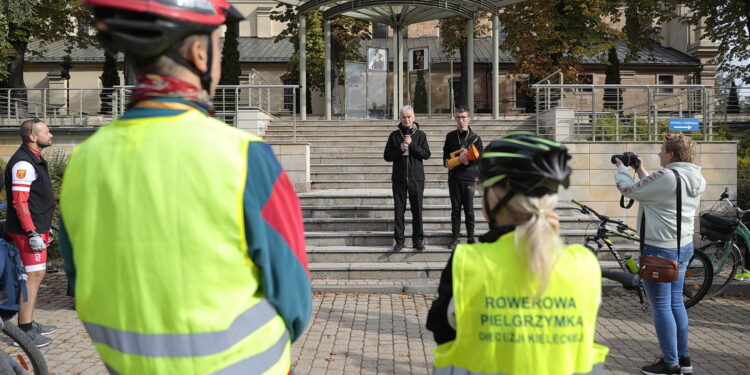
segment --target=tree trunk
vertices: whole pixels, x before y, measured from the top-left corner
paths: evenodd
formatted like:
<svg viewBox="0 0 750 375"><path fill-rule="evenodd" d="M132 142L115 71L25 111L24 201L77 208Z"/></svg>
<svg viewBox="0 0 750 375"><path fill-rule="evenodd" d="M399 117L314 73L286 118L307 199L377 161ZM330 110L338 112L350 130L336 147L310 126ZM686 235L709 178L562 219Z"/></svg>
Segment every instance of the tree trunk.
<svg viewBox="0 0 750 375"><path fill-rule="evenodd" d="M332 107L331 109L332 117L343 116L343 105L341 96L338 89L339 85L340 73L337 65L339 53L339 46L338 39L332 31L331 36L331 78L332 79L331 86L331 97Z"/></svg>
<svg viewBox="0 0 750 375"><path fill-rule="evenodd" d="M133 86L136 84L137 78L133 72L131 67L134 62L129 58L127 54L124 54L124 83L125 86Z"/></svg>
<svg viewBox="0 0 750 375"><path fill-rule="evenodd" d="M467 55L467 48L464 42L459 49L459 51L461 62L460 87L458 91L458 98L454 104L456 107L461 106L468 106L468 99L469 95L468 90L468 66L466 62L468 58Z"/></svg>
<svg viewBox="0 0 750 375"><path fill-rule="evenodd" d="M332 60L331 69L331 76L332 80L331 85L331 96L332 108L331 112L333 117L343 115L342 111L343 111L342 99L339 90L339 84L340 74L339 70Z"/></svg>
<svg viewBox="0 0 750 375"><path fill-rule="evenodd" d="M0 87L7 88L26 88L24 80L24 63L28 42L20 41L9 42L15 51L15 55L10 61L7 68L8 74L7 78L0 83ZM4 92L0 93L0 112L9 115L25 115L27 111L27 104L28 96L26 90L15 90L10 92L10 107L8 107L9 99L8 90L3 90ZM9 24L9 33L13 33L18 28L13 24Z"/></svg>

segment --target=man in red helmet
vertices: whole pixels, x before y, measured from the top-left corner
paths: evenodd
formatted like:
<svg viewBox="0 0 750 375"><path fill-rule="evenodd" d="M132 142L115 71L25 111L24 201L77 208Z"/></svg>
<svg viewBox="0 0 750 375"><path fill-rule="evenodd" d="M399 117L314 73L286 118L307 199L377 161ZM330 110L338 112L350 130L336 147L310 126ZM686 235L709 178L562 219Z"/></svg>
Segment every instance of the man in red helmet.
<svg viewBox="0 0 750 375"><path fill-rule="evenodd" d="M125 115L99 130L72 152L61 192L61 247L66 259L65 270L75 291L77 310L102 359L112 373L133 374L289 374L292 343L305 329L311 309L311 290L299 201L290 181L264 141L212 118L211 98L220 75L219 25L243 17L225 0L85 0L94 13L99 40L107 50L124 52L134 64L139 81Z"/></svg>

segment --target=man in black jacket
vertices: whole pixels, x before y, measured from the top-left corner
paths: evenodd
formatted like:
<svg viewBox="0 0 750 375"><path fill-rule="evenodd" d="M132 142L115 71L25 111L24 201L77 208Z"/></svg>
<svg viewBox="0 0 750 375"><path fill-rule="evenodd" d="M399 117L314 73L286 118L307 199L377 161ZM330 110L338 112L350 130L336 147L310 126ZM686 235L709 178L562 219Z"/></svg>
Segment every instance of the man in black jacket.
<svg viewBox="0 0 750 375"><path fill-rule="evenodd" d="M468 150L474 145L481 154L483 148L481 139L477 133L473 132L469 126L470 117L467 107L461 106L456 109L455 118L457 129L447 134L443 149L444 166L450 169L448 181L451 206L452 242L447 246L452 249L459 243L461 216L461 207L463 206L468 243L474 243L474 208L473 204L474 196L474 188L477 176L477 160L471 162L464 153L458 157L460 163L456 166L449 166L450 153L461 149Z"/></svg>
<svg viewBox="0 0 750 375"><path fill-rule="evenodd" d="M384 152L384 159L389 162L393 162L392 175L392 186L394 201L394 208L395 224L394 231L395 245L392 251L399 251L404 248L404 214L406 206L407 191L411 208L413 233L412 238L414 248L418 251L424 250L424 236L422 222L422 205L425 179L423 161L431 156L425 132L419 130L419 124L415 122L413 107L407 105L400 109L400 123L397 130L391 133L386 144Z"/></svg>

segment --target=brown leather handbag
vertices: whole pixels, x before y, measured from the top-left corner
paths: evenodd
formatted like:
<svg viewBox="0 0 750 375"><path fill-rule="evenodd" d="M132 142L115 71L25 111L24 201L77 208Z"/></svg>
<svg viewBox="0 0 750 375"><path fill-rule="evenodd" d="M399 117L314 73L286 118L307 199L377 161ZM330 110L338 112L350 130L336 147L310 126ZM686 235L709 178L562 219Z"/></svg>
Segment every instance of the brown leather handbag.
<svg viewBox="0 0 750 375"><path fill-rule="evenodd" d="M679 265L678 261L672 259L649 255L640 257L639 274L642 279L654 282L672 282L677 280L679 275ZM681 208L682 204L681 181L679 173L674 169L672 169L675 175L677 184L676 204L677 220L677 258L679 259L680 250L681 228ZM641 252L643 251L645 236L645 211L641 219L640 244Z"/></svg>

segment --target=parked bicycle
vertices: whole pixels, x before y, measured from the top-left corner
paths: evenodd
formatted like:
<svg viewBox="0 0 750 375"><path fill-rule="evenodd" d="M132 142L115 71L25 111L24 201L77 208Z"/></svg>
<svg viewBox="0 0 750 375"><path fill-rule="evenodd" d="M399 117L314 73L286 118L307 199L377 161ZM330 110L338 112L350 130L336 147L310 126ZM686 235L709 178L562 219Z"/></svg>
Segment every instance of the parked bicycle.
<svg viewBox="0 0 750 375"><path fill-rule="evenodd" d="M713 267L713 279L711 287L707 293L705 298L712 298L724 292L730 284L736 274L744 263L743 254L738 244L750 245L750 230L742 221L744 214L750 212L750 208L745 211L729 200L728 188L725 189L716 205L711 210L701 213L700 218L701 227L700 231L704 240L710 240L709 244L705 245L701 249L708 257Z"/></svg>
<svg viewBox="0 0 750 375"><path fill-rule="evenodd" d="M18 326L9 321L0 321L2 328L2 333L13 342L18 343L20 350L14 347L10 353L4 350L0 350L0 375L22 375L26 374L43 375L48 375L48 370L46 361L41 352L31 340L28 335L21 330Z"/></svg>
<svg viewBox="0 0 750 375"><path fill-rule="evenodd" d="M47 364L41 352L36 346L28 335L21 330L18 326L9 321L16 313L8 310L3 310L0 326L2 333L11 340L8 344L17 343L18 348L11 348L8 350L0 350L0 375L44 374L48 374ZM5 210L7 207L7 203L0 203L0 234L5 235ZM8 298L7 293L0 288L0 304Z"/></svg>
<svg viewBox="0 0 750 375"><path fill-rule="evenodd" d="M584 245L598 255L605 246L612 254L620 267L623 271L636 273L628 267L625 260L619 253L610 237L619 237L636 242L640 241L635 229L620 220L616 220L601 214L583 203L573 200L571 201L579 207L579 211L586 215L592 215L598 219L599 223L595 236L586 236ZM713 270L708 256L696 248L693 256L688 264L685 275L685 282L683 293L686 308L690 308L701 300L706 294L711 285L713 274ZM638 280L637 291L641 305L646 302L642 281ZM592 247L591 243L596 244L596 248Z"/></svg>

